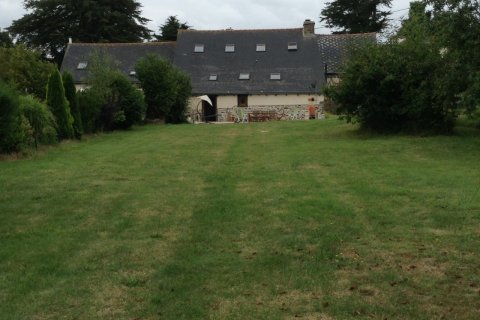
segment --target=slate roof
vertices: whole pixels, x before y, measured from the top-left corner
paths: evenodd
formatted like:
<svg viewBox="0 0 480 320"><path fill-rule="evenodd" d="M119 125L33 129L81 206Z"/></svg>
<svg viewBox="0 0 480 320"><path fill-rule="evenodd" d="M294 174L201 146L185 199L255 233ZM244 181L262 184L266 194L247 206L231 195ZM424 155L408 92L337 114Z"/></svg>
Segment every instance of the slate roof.
<svg viewBox="0 0 480 320"><path fill-rule="evenodd" d="M321 58L324 63L328 65L326 71L330 74L336 74L341 73L341 67L348 55L349 50L364 43L369 42L373 43L376 42L376 33L365 33L363 34L343 34L321 35L316 35Z"/></svg>
<svg viewBox="0 0 480 320"><path fill-rule="evenodd" d="M376 41L376 34L304 35L303 27L296 29L246 30L219 30L213 31L179 30L177 42L92 44L76 43L68 45L61 69L71 72L76 84L85 83L89 68L80 71L77 67L80 62L88 61L89 56L96 50L104 50L116 60L121 71L128 75L132 82L138 82L137 78L129 75L137 61L148 53L155 53L172 62L187 73L191 78L194 95L207 94L211 95L242 94L310 94L319 92L326 79L325 64L329 74L337 74L341 72L341 65L351 47L366 41ZM257 43L266 45L266 52L256 52ZM225 52L225 45L235 45L235 52ZM270 80L271 73L280 73L280 80ZM239 80L240 73L248 73L250 78L246 80ZM195 46L201 44L204 48L204 52L194 52ZM289 43L297 43L297 50L288 50ZM216 75L216 81L209 81L210 75Z"/></svg>
<svg viewBox="0 0 480 320"><path fill-rule="evenodd" d="M248 30L227 30L209 31L181 30L178 35L174 63L189 74L192 80L193 94L240 94L311 93L318 92L323 82L323 62L321 61L315 36L303 36L303 28L298 29ZM204 53L193 52L196 44L204 44ZM227 44L235 44L235 53L224 52ZM266 52L256 52L256 44L266 44ZM292 42L296 42L298 47L297 51L288 51L288 44ZM270 80L270 73L280 73L282 80ZM239 80L240 73L250 73L250 80ZM217 81L208 81L211 74L217 74Z"/></svg>
<svg viewBox="0 0 480 320"><path fill-rule="evenodd" d="M175 46L175 42L151 42L147 43L101 43L97 44L89 43L74 43L67 46L65 56L61 67L61 71L67 71L71 73L74 79L75 83L79 84L84 83L88 74L88 68L81 70L77 68L78 64L82 62L88 62L90 56L97 50L104 51L116 61L121 72L125 73L134 83L138 82L137 78L130 76L130 72L134 71L134 67L137 61L149 53L156 54L169 61L173 61Z"/></svg>

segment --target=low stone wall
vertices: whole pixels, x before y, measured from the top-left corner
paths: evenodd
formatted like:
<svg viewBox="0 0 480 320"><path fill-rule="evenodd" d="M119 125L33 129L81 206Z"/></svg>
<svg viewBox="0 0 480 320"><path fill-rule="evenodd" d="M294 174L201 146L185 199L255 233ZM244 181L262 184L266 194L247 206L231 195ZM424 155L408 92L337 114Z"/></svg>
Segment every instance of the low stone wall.
<svg viewBox="0 0 480 320"><path fill-rule="evenodd" d="M228 108L219 108L217 114L217 122L248 122L249 114L252 114L256 112L268 112L274 114L274 120L309 120L309 107L314 106L316 109L316 119L323 119L324 115L323 106L318 104L310 104L308 105L253 105L246 107L240 107L236 106Z"/></svg>

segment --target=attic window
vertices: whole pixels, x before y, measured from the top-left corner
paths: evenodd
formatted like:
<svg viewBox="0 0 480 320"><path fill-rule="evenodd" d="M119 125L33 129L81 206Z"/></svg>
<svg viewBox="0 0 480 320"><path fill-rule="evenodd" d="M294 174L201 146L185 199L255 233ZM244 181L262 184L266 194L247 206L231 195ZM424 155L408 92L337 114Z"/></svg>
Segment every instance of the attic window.
<svg viewBox="0 0 480 320"><path fill-rule="evenodd" d="M230 53L236 52L235 51L235 45L233 44L227 44L225 47L225 52Z"/></svg>
<svg viewBox="0 0 480 320"><path fill-rule="evenodd" d="M84 61L82 61L78 63L77 68L79 70L85 70L87 68L88 64L88 62Z"/></svg>
<svg viewBox="0 0 480 320"><path fill-rule="evenodd" d="M136 71L130 71L129 75L133 77L137 76L136 75Z"/></svg>
<svg viewBox="0 0 480 320"><path fill-rule="evenodd" d="M197 53L203 53L204 51L204 44L196 44L194 48L194 52Z"/></svg>
<svg viewBox="0 0 480 320"><path fill-rule="evenodd" d="M265 52L266 50L266 44L257 44L256 47L256 51L259 52Z"/></svg>
<svg viewBox="0 0 480 320"><path fill-rule="evenodd" d="M289 42L288 45L288 50L291 51L296 51L298 50L298 46L296 42Z"/></svg>
<svg viewBox="0 0 480 320"><path fill-rule="evenodd" d="M271 73L270 76L270 80L281 80L281 74L279 73Z"/></svg>
<svg viewBox="0 0 480 320"><path fill-rule="evenodd" d="M216 74L210 74L209 79L209 81L217 81L218 77L218 75Z"/></svg>
<svg viewBox="0 0 480 320"><path fill-rule="evenodd" d="M250 80L250 73L240 73L239 78L239 80Z"/></svg>

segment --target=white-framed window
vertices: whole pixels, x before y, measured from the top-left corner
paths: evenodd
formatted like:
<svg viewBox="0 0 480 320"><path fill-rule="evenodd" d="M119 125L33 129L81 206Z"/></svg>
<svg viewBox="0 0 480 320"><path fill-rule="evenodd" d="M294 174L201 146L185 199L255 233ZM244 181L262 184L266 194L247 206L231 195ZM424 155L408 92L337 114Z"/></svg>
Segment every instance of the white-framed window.
<svg viewBox="0 0 480 320"><path fill-rule="evenodd" d="M240 73L239 76L239 78L237 79L242 80L250 80L250 73Z"/></svg>
<svg viewBox="0 0 480 320"><path fill-rule="evenodd" d="M218 79L218 75L216 74L210 74L209 79L209 81L217 81Z"/></svg>
<svg viewBox="0 0 480 320"><path fill-rule="evenodd" d="M266 44L257 44L256 47L256 51L259 52L265 52L266 50Z"/></svg>
<svg viewBox="0 0 480 320"><path fill-rule="evenodd" d="M83 61L82 61L78 63L77 68L79 70L83 70L87 69L88 63L89 62Z"/></svg>
<svg viewBox="0 0 480 320"><path fill-rule="evenodd" d="M288 50L291 51L296 51L298 50L298 46L297 42L289 42L288 45Z"/></svg>
<svg viewBox="0 0 480 320"><path fill-rule="evenodd" d="M136 71L133 71L133 70L129 72L129 75L133 77L137 76L136 75Z"/></svg>
<svg viewBox="0 0 480 320"><path fill-rule="evenodd" d="M271 73L270 76L270 80L281 80L281 74L279 73Z"/></svg>
<svg viewBox="0 0 480 320"><path fill-rule="evenodd" d="M231 53L235 52L235 45L233 44L227 44L225 47L225 52L227 53Z"/></svg>
<svg viewBox="0 0 480 320"><path fill-rule="evenodd" d="M205 47L204 44L195 44L194 51L196 53L203 53L205 51Z"/></svg>

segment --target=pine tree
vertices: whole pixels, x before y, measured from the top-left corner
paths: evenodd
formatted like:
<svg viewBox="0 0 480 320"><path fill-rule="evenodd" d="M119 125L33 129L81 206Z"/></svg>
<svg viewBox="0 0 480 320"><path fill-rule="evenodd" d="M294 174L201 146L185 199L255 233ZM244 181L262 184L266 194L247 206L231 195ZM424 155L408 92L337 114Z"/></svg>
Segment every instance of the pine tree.
<svg viewBox="0 0 480 320"><path fill-rule="evenodd" d="M55 70L50 76L47 88L47 104L55 117L57 125L57 131L59 140L65 139L69 139L73 137L73 129L72 125L73 121L73 117L71 115L69 106L67 100L65 96L65 91L63 86L62 79L58 70Z"/></svg>
<svg viewBox="0 0 480 320"><path fill-rule="evenodd" d="M387 26L388 22L388 16L392 13L389 11L383 11L378 8L382 6L387 8L391 8L391 0L336 0L332 2L327 2L325 7L321 12L321 22L325 22L325 26L331 29L334 29L334 33L354 33L379 32Z"/></svg>
<svg viewBox="0 0 480 320"><path fill-rule="evenodd" d="M65 91L65 96L69 103L70 109L71 114L73 118L73 125L74 137L80 140L83 133L83 129L77 94L72 75L70 73L64 72L63 75L63 84Z"/></svg>
<svg viewBox="0 0 480 320"><path fill-rule="evenodd" d="M181 23L176 16L169 16L166 20L164 24L160 26L160 30L161 34L159 35L155 35L156 39L162 41L176 41L177 39L178 30L182 29L185 30L190 28L192 27L187 24L187 22Z"/></svg>

